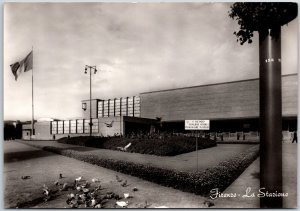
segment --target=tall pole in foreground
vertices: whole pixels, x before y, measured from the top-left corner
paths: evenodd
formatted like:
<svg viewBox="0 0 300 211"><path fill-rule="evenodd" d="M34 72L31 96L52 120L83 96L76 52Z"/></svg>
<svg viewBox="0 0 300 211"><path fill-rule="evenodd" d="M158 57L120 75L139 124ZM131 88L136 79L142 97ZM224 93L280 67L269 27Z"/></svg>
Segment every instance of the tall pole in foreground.
<svg viewBox="0 0 300 211"><path fill-rule="evenodd" d="M259 32L259 43L260 65L259 73L260 77L259 83L260 89L260 130L261 136L260 151L261 149L260 158L260 187L263 192L276 193L274 192L282 193L282 109L281 76L281 26ZM282 208L282 197L261 197L260 202L261 208Z"/></svg>
<svg viewBox="0 0 300 211"><path fill-rule="evenodd" d="M291 2L240 2L232 4L229 16L236 21L237 19L240 29L234 33L242 46L245 42L252 43L252 38L256 30L259 34L259 65L260 114L260 191L264 193L282 193L282 109L281 76L281 27L296 18L298 14L298 7L297 3ZM282 197L260 197L260 208L282 208L283 202Z"/></svg>
<svg viewBox="0 0 300 211"><path fill-rule="evenodd" d="M87 74L87 70L89 69L90 75L90 115L89 128L90 138L92 135L92 124L93 126L92 119L92 75L91 71L94 70L94 74L96 74L97 71L96 66L92 66L86 65L85 68L85 74Z"/></svg>
<svg viewBox="0 0 300 211"><path fill-rule="evenodd" d="M34 71L33 64L33 60L32 62L32 117L31 134L30 139L32 139L32 136L35 135L34 132L34 84L33 86L34 82L33 71ZM32 54L33 54L33 45L32 47ZM32 59L33 59L33 55L32 55Z"/></svg>

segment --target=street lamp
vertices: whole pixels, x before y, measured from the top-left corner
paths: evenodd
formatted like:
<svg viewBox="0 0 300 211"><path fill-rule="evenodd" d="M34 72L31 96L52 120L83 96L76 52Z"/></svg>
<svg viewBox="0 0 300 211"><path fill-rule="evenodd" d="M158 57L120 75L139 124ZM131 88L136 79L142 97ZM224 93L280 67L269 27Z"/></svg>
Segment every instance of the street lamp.
<svg viewBox="0 0 300 211"><path fill-rule="evenodd" d="M85 72L83 73L87 74L88 69L90 73L90 120L89 124L90 130L90 136L92 136L92 124L93 126L92 119L92 101L91 103L92 97L92 85L91 87L92 82L91 77L92 79L92 70L94 70L94 74L96 74L97 71L96 66L93 66L85 65Z"/></svg>

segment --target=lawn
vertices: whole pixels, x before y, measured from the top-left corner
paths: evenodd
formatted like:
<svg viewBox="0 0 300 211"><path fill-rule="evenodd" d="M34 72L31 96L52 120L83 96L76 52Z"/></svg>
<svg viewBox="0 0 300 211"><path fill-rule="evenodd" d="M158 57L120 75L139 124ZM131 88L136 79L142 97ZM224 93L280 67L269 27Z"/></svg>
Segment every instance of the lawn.
<svg viewBox="0 0 300 211"><path fill-rule="evenodd" d="M48 142L26 142L29 144L34 145L48 151L54 152L66 156L92 164L100 166L137 177L166 186L189 192L195 193L201 195L206 195L212 189L217 187L223 190L229 185L258 157L259 145L241 145L236 144L232 145L228 144L205 149L184 154L170 157L164 157L144 154L123 152L110 150L68 145L50 141ZM197 171L196 160L197 156L199 166Z"/></svg>

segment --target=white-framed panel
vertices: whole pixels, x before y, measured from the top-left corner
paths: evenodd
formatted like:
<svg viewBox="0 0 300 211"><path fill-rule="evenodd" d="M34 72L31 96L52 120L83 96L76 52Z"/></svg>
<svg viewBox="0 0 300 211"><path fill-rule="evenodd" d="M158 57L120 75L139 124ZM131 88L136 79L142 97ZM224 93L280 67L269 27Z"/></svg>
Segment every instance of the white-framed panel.
<svg viewBox="0 0 300 211"><path fill-rule="evenodd" d="M58 121L57 124L58 124L57 127L57 134L63 134L63 121Z"/></svg>
<svg viewBox="0 0 300 211"><path fill-rule="evenodd" d="M51 131L52 129L51 134L57 134L57 121L53 121L51 122L52 126Z"/></svg>
<svg viewBox="0 0 300 211"><path fill-rule="evenodd" d="M102 101L98 101L98 115L99 119L101 117L103 117L103 101L101 100Z"/></svg>
<svg viewBox="0 0 300 211"><path fill-rule="evenodd" d="M112 99L108 102L110 102L109 105L109 115L110 117L114 116L114 99Z"/></svg>
<svg viewBox="0 0 300 211"><path fill-rule="evenodd" d="M77 132L78 134L83 133L83 119L79 119L81 120L77 120Z"/></svg>
<svg viewBox="0 0 300 211"><path fill-rule="evenodd" d="M69 131L73 134L77 133L76 132L76 120L71 120L71 131Z"/></svg>
<svg viewBox="0 0 300 211"><path fill-rule="evenodd" d="M115 116L120 116L120 110L121 112L120 107L120 98L116 99L115 100Z"/></svg>
<svg viewBox="0 0 300 211"><path fill-rule="evenodd" d="M122 116L126 116L127 114L127 98L122 98L121 101L122 106L121 104L121 110Z"/></svg>
<svg viewBox="0 0 300 211"><path fill-rule="evenodd" d="M109 108L109 102L110 101L106 100L104 102L104 115L102 116L107 117L108 117L109 113L108 114Z"/></svg>
<svg viewBox="0 0 300 211"><path fill-rule="evenodd" d="M65 120L67 121L64 121L64 134L69 134L70 133L70 129L69 131L70 127L70 123L69 125L70 121L69 120Z"/></svg>

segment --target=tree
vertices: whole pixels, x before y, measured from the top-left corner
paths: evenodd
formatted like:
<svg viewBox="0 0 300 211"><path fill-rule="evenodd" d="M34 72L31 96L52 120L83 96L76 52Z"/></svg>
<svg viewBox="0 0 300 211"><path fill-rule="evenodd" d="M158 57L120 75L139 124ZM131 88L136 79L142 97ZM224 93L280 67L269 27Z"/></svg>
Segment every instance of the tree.
<svg viewBox="0 0 300 211"><path fill-rule="evenodd" d="M276 193L282 193L282 112L281 81L281 26L287 24L297 16L298 7L296 3L282 2L267 2L261 3L257 2L247 3L234 3L231 7L229 15L232 19L237 20L240 27L239 31L233 33L242 46L245 42L252 43L253 32L258 30L259 36L259 60L260 66L259 70L260 98L260 187L263 192ZM260 197L260 204L261 208L278 208L282 207L282 197Z"/></svg>

